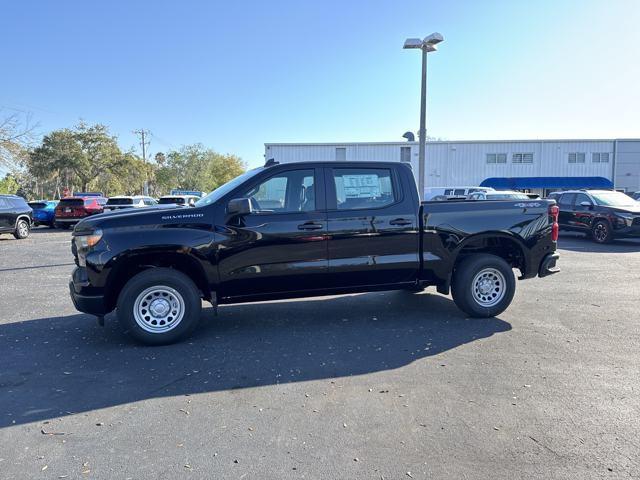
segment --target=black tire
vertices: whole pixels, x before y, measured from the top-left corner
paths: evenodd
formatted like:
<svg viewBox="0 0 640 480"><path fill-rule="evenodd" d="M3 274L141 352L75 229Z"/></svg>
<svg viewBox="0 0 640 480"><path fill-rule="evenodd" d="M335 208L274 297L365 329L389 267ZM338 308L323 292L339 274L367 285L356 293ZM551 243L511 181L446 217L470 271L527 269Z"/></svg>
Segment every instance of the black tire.
<svg viewBox="0 0 640 480"><path fill-rule="evenodd" d="M594 242L601 244L605 244L609 243L613 241L613 232L611 226L609 222L605 220L597 220L592 227L591 236Z"/></svg>
<svg viewBox="0 0 640 480"><path fill-rule="evenodd" d="M56 226L55 221L54 223L53 221L48 224L48 225L50 229L52 229L56 228Z"/></svg>
<svg viewBox="0 0 640 480"><path fill-rule="evenodd" d="M117 301L117 314L122 327L138 342L148 345L165 345L174 343L187 337L192 333L199 323L202 308L200 293L193 281L183 273L169 268L151 268L136 275L127 282L120 294ZM153 300L161 301L160 307L169 307L169 312L165 316L154 317L151 311ZM173 327L169 324L176 319L171 317L171 313L179 314L181 310L183 314L181 318ZM151 288L151 293L143 298L137 303L138 297ZM144 309L146 300L149 299L149 311ZM171 328L166 331L151 331L149 330ZM162 304L162 300L166 300L166 305ZM153 321L160 322L152 326ZM157 294L158 290L165 292ZM135 313L138 312L138 321ZM177 309L171 312L173 308Z"/></svg>
<svg viewBox="0 0 640 480"><path fill-rule="evenodd" d="M21 218L16 222L16 226L13 234L16 239L23 239L29 237L30 227L30 222L23 218Z"/></svg>
<svg viewBox="0 0 640 480"><path fill-rule="evenodd" d="M464 258L455 266L452 282L452 297L457 306L471 317L487 318L496 316L503 312L510 304L515 293L515 278L511 266L502 258L489 254L475 254ZM486 290L480 290L483 286Z"/></svg>

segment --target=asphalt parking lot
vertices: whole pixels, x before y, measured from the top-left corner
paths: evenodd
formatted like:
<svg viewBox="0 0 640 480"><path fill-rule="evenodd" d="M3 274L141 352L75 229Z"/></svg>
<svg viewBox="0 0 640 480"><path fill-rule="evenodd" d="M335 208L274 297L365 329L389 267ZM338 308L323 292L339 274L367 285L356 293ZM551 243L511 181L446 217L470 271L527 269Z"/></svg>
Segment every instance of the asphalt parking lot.
<svg viewBox="0 0 640 480"><path fill-rule="evenodd" d="M578 236L560 236L561 273L549 278L519 282L513 305L497 319L467 319L448 298L429 290L424 293L388 292L220 307L218 316L206 308L202 325L189 343L153 348L137 346L122 334L112 315L101 329L92 317L75 312L66 289L72 265L68 232L36 228L28 239L17 241L8 235L0 236L0 477L4 479L49 478L151 479L198 478L296 479L521 478L639 478L640 468L640 241L621 241L602 247Z"/></svg>

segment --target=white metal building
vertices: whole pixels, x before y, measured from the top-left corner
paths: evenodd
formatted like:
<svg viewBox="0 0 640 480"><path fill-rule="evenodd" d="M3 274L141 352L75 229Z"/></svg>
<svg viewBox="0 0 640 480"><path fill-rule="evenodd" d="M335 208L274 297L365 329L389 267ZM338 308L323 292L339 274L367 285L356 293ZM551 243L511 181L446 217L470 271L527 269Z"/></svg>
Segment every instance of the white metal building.
<svg viewBox="0 0 640 480"><path fill-rule="evenodd" d="M640 139L606 139L602 140L537 140L481 141L433 141L427 143L425 177L425 187L481 185L505 189L509 188L543 194L549 191L567 188L614 188L629 192L640 191ZM418 142L352 142L344 143L265 143L265 159L272 158L281 163L304 161L385 161L410 162L416 176L418 171Z"/></svg>

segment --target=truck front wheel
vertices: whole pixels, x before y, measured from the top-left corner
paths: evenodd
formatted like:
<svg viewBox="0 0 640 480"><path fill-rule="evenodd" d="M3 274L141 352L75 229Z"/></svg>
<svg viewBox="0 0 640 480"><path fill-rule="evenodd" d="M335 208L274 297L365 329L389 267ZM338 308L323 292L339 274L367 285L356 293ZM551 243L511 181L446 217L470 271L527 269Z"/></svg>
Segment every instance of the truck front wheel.
<svg viewBox="0 0 640 480"><path fill-rule="evenodd" d="M511 304L515 291L515 278L511 268L504 259L490 254L475 254L464 258L455 267L451 286L453 300L460 309L472 317L492 317L500 314Z"/></svg>
<svg viewBox="0 0 640 480"><path fill-rule="evenodd" d="M190 335L198 325L201 313L201 299L198 289L191 279L181 272L167 268L151 268L140 273L131 278L120 292L117 303L117 310L118 318L125 330L138 341L148 345L164 345L176 342Z"/></svg>

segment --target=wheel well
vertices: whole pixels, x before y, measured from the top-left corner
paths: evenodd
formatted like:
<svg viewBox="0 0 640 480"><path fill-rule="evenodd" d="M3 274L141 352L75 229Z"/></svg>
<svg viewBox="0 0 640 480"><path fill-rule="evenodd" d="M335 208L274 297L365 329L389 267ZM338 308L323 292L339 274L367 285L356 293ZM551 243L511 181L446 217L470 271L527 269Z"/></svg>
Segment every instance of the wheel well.
<svg viewBox="0 0 640 480"><path fill-rule="evenodd" d="M211 296L211 290L205 272L197 260L187 255L173 252L155 252L157 253L136 254L120 260L109 275L106 282L105 301L108 311L113 310L116 305L119 294L128 280L137 274L147 269L161 267L174 269L187 275L196 285L200 291L203 298L209 300Z"/></svg>
<svg viewBox="0 0 640 480"><path fill-rule="evenodd" d="M16 218L15 225L16 229L18 224L19 220L23 219L26 220L30 227L32 223L31 220L28 215L20 215Z"/></svg>
<svg viewBox="0 0 640 480"><path fill-rule="evenodd" d="M495 237L482 237L475 239L471 239L459 252L456 258L456 264L465 257L472 254L485 253L494 255L504 259L512 268L520 269L521 275L525 276L526 264L524 251L517 241L504 237L493 236Z"/></svg>

